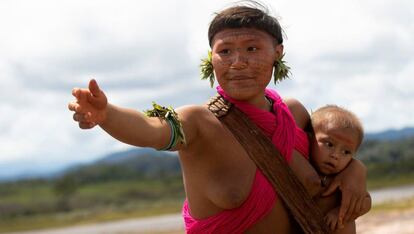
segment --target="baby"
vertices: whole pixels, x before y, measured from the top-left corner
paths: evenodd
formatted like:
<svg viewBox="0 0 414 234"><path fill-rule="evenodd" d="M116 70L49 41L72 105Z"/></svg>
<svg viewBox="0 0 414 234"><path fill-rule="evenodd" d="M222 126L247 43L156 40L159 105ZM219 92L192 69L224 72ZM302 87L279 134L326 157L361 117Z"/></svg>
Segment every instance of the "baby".
<svg viewBox="0 0 414 234"><path fill-rule="evenodd" d="M314 167L321 177L322 186L326 186L331 175L335 175L347 167L356 153L363 139L364 131L361 123L355 115L349 111L334 105L328 105L313 112L311 116L311 121L314 133L314 138L311 144L312 151L311 156L311 160ZM355 222L346 223L343 230L338 216L339 214L338 199L330 199L321 199L319 204L326 214L326 222L331 229L341 233L355 233ZM368 194L361 209L370 206L371 199ZM337 208L332 209L333 206Z"/></svg>

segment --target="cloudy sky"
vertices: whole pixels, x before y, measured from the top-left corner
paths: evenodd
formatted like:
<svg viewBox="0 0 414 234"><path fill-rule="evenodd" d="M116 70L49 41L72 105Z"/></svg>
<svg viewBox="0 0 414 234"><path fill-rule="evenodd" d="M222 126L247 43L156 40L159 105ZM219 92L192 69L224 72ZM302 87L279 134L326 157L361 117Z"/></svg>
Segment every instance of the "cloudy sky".
<svg viewBox="0 0 414 234"><path fill-rule="evenodd" d="M67 103L72 101L71 91L72 87L85 87L90 78L96 78L112 103L141 110L149 108L152 101L175 106L203 103L208 97L214 94L207 81L199 81L198 64L208 51L207 30L209 21L213 18L213 13L230 5L231 1L215 0L192 1L188 0L165 1L89 0L36 0L3 0L0 4L0 171L11 171L13 167L26 170L55 167L75 162L86 162L129 147L110 138L99 128L87 131L80 130L72 119L72 113L67 110ZM354 111L362 120L367 132L376 132L392 128L396 129L414 125L413 111L414 101L414 2L409 0L334 0L328 1L262 0L272 14L278 18L286 33L285 45L286 59L292 69L292 78L272 88L276 88L282 95L299 99L309 111L328 103L335 103Z"/></svg>

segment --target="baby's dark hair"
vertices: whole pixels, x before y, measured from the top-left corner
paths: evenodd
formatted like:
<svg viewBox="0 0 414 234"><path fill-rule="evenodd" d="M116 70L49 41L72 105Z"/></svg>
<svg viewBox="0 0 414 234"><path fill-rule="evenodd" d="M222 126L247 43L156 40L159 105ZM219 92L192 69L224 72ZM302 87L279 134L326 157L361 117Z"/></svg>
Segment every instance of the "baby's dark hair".
<svg viewBox="0 0 414 234"><path fill-rule="evenodd" d="M212 41L215 35L219 32L225 29L236 28L254 28L266 32L272 36L277 44L282 44L283 40L282 29L277 19L269 15L268 10L262 5L254 1L247 1L247 4L234 6L223 10L221 12L217 13L213 20L211 21L208 32L208 37L210 46L212 46Z"/></svg>
<svg viewBox="0 0 414 234"><path fill-rule="evenodd" d="M312 113L311 118L312 127L314 130L323 128L328 126L328 124L333 124L335 127L343 129L352 129L357 133L358 137L358 147L363 142L364 132L363 127L359 119L355 114L350 111L336 105L327 105L318 109Z"/></svg>

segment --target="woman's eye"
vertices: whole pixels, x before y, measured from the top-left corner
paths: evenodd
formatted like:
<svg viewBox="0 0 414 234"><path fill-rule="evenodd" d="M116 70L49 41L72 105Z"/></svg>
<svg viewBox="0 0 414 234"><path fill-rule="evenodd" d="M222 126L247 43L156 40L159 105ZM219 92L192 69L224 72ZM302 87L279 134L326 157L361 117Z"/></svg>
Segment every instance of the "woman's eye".
<svg viewBox="0 0 414 234"><path fill-rule="evenodd" d="M257 48L255 47L249 47L248 46L247 51L252 52L257 51Z"/></svg>
<svg viewBox="0 0 414 234"><path fill-rule="evenodd" d="M223 49L219 51L219 54L225 55L230 53L230 50L228 49Z"/></svg>
<svg viewBox="0 0 414 234"><path fill-rule="evenodd" d="M331 147L333 147L333 144L331 142L327 141L326 143L325 141L325 145L330 148Z"/></svg>

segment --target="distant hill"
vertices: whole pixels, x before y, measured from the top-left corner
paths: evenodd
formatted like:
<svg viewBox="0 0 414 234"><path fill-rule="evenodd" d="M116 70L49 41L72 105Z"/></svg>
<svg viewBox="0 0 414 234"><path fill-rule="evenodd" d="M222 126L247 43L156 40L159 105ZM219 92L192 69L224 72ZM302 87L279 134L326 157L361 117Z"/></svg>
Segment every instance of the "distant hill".
<svg viewBox="0 0 414 234"><path fill-rule="evenodd" d="M119 164L126 163L132 160L133 161L137 159L137 157L145 155L157 156L161 157L168 156L176 156L177 154L176 152L172 152L158 151L151 148L134 148L124 151L117 152L109 154L98 160L93 163L104 164Z"/></svg>
<svg viewBox="0 0 414 234"><path fill-rule="evenodd" d="M94 162L79 166L75 166L62 173L61 176L72 177L81 184L121 180L142 179L151 179L178 177L181 175L181 167L176 153L164 152L146 148L134 148L129 150L115 153L106 156Z"/></svg>
<svg viewBox="0 0 414 234"><path fill-rule="evenodd" d="M397 140L407 138L413 136L414 136L414 127L409 127L401 129L397 130L393 129L375 133L369 133L365 135L365 139L368 140Z"/></svg>

